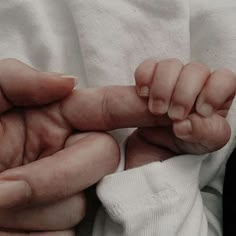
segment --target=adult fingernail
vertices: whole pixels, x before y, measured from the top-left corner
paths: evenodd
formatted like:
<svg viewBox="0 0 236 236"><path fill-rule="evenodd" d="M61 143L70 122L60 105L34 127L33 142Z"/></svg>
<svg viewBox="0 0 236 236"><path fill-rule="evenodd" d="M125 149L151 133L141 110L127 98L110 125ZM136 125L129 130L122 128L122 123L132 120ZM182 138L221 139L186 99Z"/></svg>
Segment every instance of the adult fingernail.
<svg viewBox="0 0 236 236"><path fill-rule="evenodd" d="M49 76L55 79L59 79L61 78L69 80L72 82L73 82L74 85L76 85L79 79L79 78L73 75L66 75L61 73L55 72L43 72L44 74Z"/></svg>
<svg viewBox="0 0 236 236"><path fill-rule="evenodd" d="M140 87L139 91L139 95L142 97L148 97L149 95L149 87L147 86L143 86L141 87Z"/></svg>
<svg viewBox="0 0 236 236"><path fill-rule="evenodd" d="M168 113L168 114L171 119L180 120L184 119L185 115L185 108L183 106L177 105L171 105L169 110Z"/></svg>
<svg viewBox="0 0 236 236"><path fill-rule="evenodd" d="M166 102L160 99L150 99L149 103L149 107L150 111L154 114L164 114L166 113L168 108Z"/></svg>
<svg viewBox="0 0 236 236"><path fill-rule="evenodd" d="M198 110L198 113L205 117L208 117L212 115L214 109L213 108L210 104L205 103L201 105Z"/></svg>
<svg viewBox="0 0 236 236"><path fill-rule="evenodd" d="M71 79L78 80L78 77L77 77L73 75L63 75L65 74L59 76L62 78L66 78Z"/></svg>
<svg viewBox="0 0 236 236"><path fill-rule="evenodd" d="M59 77L71 80L73 80L74 85L76 85L78 82L79 78L73 75L63 75L65 74L59 76Z"/></svg>
<svg viewBox="0 0 236 236"><path fill-rule="evenodd" d="M186 120L181 121L177 123L176 122L175 129L175 135L180 138L182 139L187 138L190 136L191 136L192 132L192 125L190 120L186 119Z"/></svg>
<svg viewBox="0 0 236 236"><path fill-rule="evenodd" d="M24 181L18 180L20 181L14 181L7 180L5 181L0 181L0 208L10 208L25 204L26 203L28 202L32 193L30 188L28 184Z"/></svg>

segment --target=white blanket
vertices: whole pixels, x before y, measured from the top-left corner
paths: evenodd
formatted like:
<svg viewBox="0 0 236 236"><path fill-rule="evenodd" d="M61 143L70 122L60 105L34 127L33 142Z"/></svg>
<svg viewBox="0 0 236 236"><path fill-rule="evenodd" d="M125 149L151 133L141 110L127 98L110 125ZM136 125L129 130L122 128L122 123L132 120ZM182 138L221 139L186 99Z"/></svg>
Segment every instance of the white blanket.
<svg viewBox="0 0 236 236"><path fill-rule="evenodd" d="M82 87L115 84L133 84L133 72L137 65L147 57L153 57L158 60L173 57L179 58L186 63L193 60L205 63L213 69L226 67L235 71L236 65L236 0L97 0L42 0L38 1L26 0L0 0L0 58L13 57L46 71L58 71L68 74L74 74L81 78L78 86ZM236 123L235 118L236 108L235 103L228 117L232 127L232 137L229 143L220 151L199 158L189 155L177 157L167 161L162 164L156 163L132 170L108 176L103 179L98 188L98 193L107 213L100 214L104 221L98 221L94 230L94 235L111 236L115 235L134 236L154 235L163 236L189 235L193 236L222 235L222 218L221 202L224 165L235 144ZM119 130L113 134L120 140L127 136L128 130ZM85 231L82 235L88 235Z"/></svg>

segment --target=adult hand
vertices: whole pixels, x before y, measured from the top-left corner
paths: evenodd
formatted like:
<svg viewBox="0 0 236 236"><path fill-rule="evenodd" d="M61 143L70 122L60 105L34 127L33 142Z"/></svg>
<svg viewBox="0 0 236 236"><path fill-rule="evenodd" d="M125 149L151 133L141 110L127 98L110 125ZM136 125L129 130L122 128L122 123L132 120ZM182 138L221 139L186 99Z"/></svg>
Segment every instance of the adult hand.
<svg viewBox="0 0 236 236"><path fill-rule="evenodd" d="M29 230L61 230L70 228L79 222L85 214L86 203L83 190L95 183L105 175L114 171L118 161L118 149L113 139L105 133L74 133L72 126L66 120L61 112L61 105L59 101L71 93L75 82L69 78L63 78L56 74L44 73L35 70L18 61L10 59L0 60L0 178L0 221L1 235L20 235L20 233L4 232L4 229ZM72 232L66 231L56 235L73 235ZM51 232L44 232L48 236L55 235Z"/></svg>

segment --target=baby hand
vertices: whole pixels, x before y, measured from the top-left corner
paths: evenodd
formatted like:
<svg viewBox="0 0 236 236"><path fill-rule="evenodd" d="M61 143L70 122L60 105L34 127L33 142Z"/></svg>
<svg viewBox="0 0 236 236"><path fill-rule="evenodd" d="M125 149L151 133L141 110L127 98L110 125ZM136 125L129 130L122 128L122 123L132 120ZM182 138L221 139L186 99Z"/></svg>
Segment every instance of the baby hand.
<svg viewBox="0 0 236 236"><path fill-rule="evenodd" d="M158 63L153 60L144 61L137 69L135 73L136 85L138 94L142 97L149 97L149 108L152 113L158 115L167 113L172 120L184 120L194 110L199 114L205 117L210 117L215 111L221 115L226 116L231 103L235 95L236 85L236 76L228 69L217 70L211 73L209 68L203 64L197 63L190 63L184 66L178 59L169 59Z"/></svg>
<svg viewBox="0 0 236 236"><path fill-rule="evenodd" d="M230 128L225 118L235 95L236 87L236 78L233 72L227 69L217 70L211 73L207 66L199 63L190 63L184 66L178 59L169 59L158 63L153 60L147 60L138 67L135 73L136 85L138 94L143 97L148 97L148 106L151 113L158 115L167 114L173 121L173 131L176 137L182 140L198 144L202 143L207 149L212 151L212 144L209 140L216 142L213 149L216 150L226 144L230 136ZM214 139L213 135L220 135L221 139ZM201 141L208 141L204 143Z"/></svg>
<svg viewBox="0 0 236 236"><path fill-rule="evenodd" d="M142 97L148 100L148 108L151 113L158 116L167 115L172 121L171 126L161 127L141 128L132 136L128 146L131 147L134 139L142 141L139 136L145 141L159 149L156 151L153 149L151 153L156 153L156 160L163 160L177 154L203 154L217 150L224 146L229 140L231 131L228 123L225 118L235 96L236 86L236 78L233 72L227 69L217 70L212 73L208 67L203 64L197 63L190 63L184 66L178 59L169 59L157 63L155 60L150 59L143 62L137 69L135 73L136 86L137 94ZM138 144L147 150L147 144ZM161 152L160 147L165 148L164 152ZM154 160L154 157L148 159ZM169 154L165 152L169 150Z"/></svg>

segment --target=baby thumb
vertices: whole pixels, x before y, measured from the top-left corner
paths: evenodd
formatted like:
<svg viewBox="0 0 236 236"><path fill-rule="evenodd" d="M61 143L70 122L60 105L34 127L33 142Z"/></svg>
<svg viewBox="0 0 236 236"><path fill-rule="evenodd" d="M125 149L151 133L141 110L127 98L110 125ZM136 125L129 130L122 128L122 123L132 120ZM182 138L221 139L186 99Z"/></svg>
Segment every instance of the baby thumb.
<svg viewBox="0 0 236 236"><path fill-rule="evenodd" d="M221 148L227 143L229 139L231 134L231 130L229 125L226 119L218 114L214 114L209 117L203 117L196 113L192 114L186 119L182 121L178 121L173 124L173 130L175 135L182 141L186 142L191 143L191 148L197 147L195 148L199 149L200 147L204 150L196 150L193 152L199 154L203 153L212 152L217 150ZM197 143L199 145L193 145Z"/></svg>

